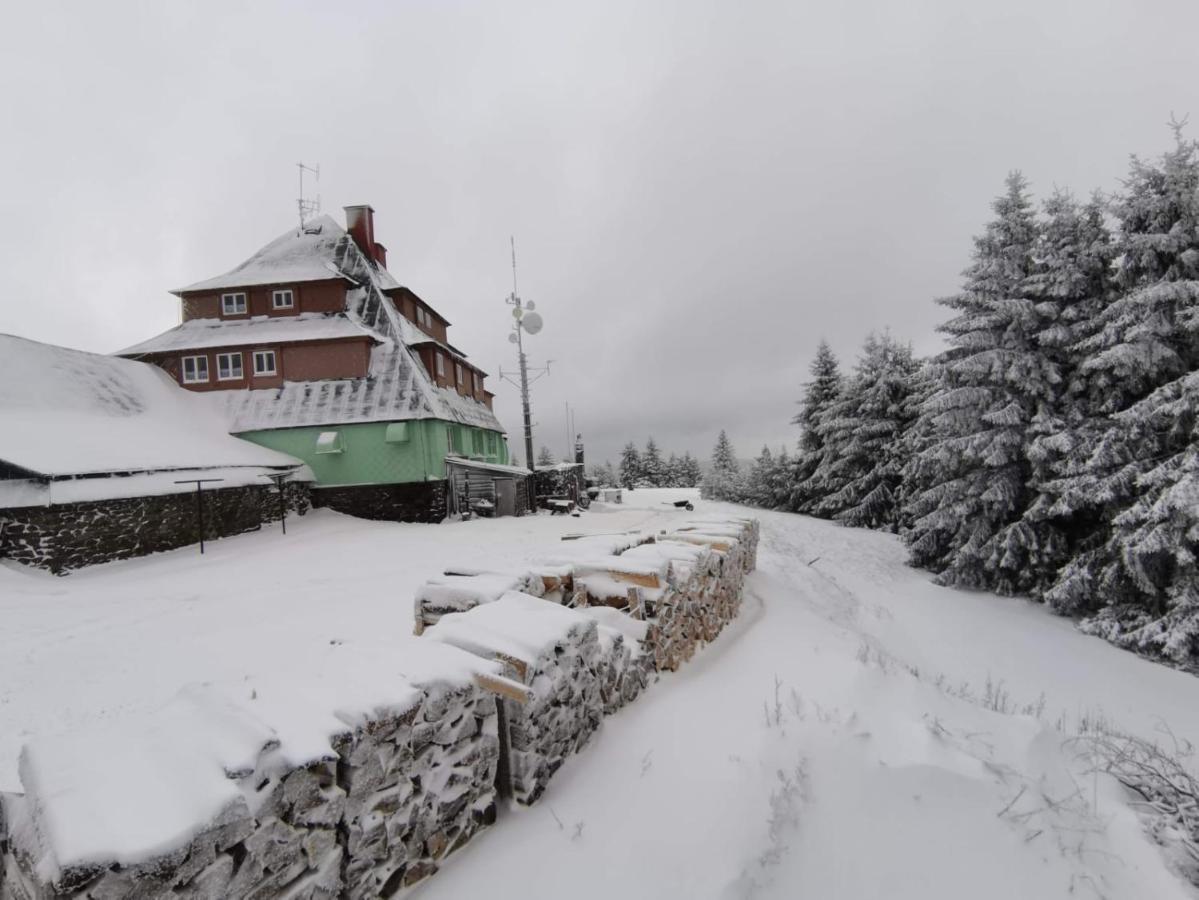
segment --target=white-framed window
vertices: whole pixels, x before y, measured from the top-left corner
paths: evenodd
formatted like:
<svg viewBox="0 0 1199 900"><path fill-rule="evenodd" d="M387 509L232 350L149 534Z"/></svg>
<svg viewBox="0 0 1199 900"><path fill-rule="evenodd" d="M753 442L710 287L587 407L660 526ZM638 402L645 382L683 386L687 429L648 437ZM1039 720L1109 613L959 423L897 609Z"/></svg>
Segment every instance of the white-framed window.
<svg viewBox="0 0 1199 900"><path fill-rule="evenodd" d="M473 385L473 389L476 394L482 390L482 382L478 372L472 373Z"/></svg>
<svg viewBox="0 0 1199 900"><path fill-rule="evenodd" d="M435 360L436 374L440 377L445 377L445 357L439 352L435 352Z"/></svg>
<svg viewBox="0 0 1199 900"><path fill-rule="evenodd" d="M455 363L456 375L456 380L459 385L465 385L465 373L461 363Z"/></svg>
<svg viewBox="0 0 1199 900"><path fill-rule="evenodd" d="M222 353L217 355L218 380L241 380L244 375L243 370L242 355L239 351L232 353Z"/></svg>
<svg viewBox="0 0 1199 900"><path fill-rule="evenodd" d="M222 307L222 314L227 315L236 315L245 314L247 310L247 295L243 292L229 293L223 294L221 299Z"/></svg>
<svg viewBox="0 0 1199 900"><path fill-rule="evenodd" d="M427 328L432 328L432 321L430 315L423 307L417 306L416 311L417 323Z"/></svg>
<svg viewBox="0 0 1199 900"><path fill-rule="evenodd" d="M253 371L256 376L269 376L277 374L276 358L276 354L274 350L261 350L253 352Z"/></svg>
<svg viewBox="0 0 1199 900"><path fill-rule="evenodd" d="M291 309L295 307L294 298L294 292L290 289L281 289L272 291L272 309L278 310L283 309Z"/></svg>
<svg viewBox="0 0 1199 900"><path fill-rule="evenodd" d="M207 356L187 356L182 358L182 380L184 384L205 383L209 382L208 360Z"/></svg>

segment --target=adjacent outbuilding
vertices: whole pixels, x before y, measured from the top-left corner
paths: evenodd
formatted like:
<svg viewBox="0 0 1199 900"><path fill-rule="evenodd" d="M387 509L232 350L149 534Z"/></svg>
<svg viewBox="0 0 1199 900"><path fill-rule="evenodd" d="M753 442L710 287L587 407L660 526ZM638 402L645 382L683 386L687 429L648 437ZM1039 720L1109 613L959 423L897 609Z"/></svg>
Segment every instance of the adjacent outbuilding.
<svg viewBox="0 0 1199 900"><path fill-rule="evenodd" d="M205 540L252 530L280 517L283 508L306 509L310 469L292 456L230 436L222 410L208 397L181 389L162 369L141 362L99 355L0 334L0 557L62 573L88 565L180 547L200 540L200 512Z"/></svg>

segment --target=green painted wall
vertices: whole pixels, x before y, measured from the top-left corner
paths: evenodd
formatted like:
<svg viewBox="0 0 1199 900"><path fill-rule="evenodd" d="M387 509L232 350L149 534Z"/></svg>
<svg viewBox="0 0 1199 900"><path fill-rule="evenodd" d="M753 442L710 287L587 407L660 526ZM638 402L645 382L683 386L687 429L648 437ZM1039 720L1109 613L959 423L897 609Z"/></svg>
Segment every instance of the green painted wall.
<svg viewBox="0 0 1199 900"><path fill-rule="evenodd" d="M346 485L417 482L446 478L444 458L451 450L460 455L479 457L487 461L504 464L509 462L508 446L503 435L474 427L457 425L434 419L405 422L406 440L387 442L389 422L278 429L240 433L238 437L295 456L308 464L321 485ZM327 432L336 432L338 437L334 445L342 452L318 452L318 437Z"/></svg>

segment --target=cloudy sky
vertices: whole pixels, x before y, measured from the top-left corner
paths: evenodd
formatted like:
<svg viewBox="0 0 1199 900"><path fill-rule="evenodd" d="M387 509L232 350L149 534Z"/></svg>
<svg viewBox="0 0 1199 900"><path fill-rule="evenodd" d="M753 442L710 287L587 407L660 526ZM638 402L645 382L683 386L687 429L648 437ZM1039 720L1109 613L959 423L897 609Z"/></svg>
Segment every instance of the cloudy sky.
<svg viewBox="0 0 1199 900"><path fill-rule="evenodd" d="M951 293L1007 170L1022 168L1041 197L1054 187L1116 190L1130 154L1154 155L1168 146L1170 113L1199 115L1199 4L1195 0L708 3L454 3L10 3L0 35L0 331L96 351L115 351L178 323L178 303L167 290L227 270L294 223L297 161L320 165L323 210L369 201L394 274L452 321L451 340L491 373L511 367L509 235L516 235L520 292L544 313L546 329L528 344L534 361L553 360L552 374L534 385L537 442L562 452L567 401L595 459L612 458L629 438L705 455L723 426L743 456L795 439L789 422L816 342L823 336L848 363L868 330L887 328L925 353L938 348L936 296ZM514 387L495 384L498 412L519 444L519 401Z"/></svg>

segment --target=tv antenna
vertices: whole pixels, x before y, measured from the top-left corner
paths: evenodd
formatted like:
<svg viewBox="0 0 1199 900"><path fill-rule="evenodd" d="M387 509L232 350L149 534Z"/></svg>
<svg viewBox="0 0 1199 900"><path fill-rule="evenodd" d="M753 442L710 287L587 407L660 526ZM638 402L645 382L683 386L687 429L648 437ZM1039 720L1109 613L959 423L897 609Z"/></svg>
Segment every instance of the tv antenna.
<svg viewBox="0 0 1199 900"><path fill-rule="evenodd" d="M544 366L530 370L523 347L523 334L536 335L544 325L541 315L535 311L534 301L523 302L518 295L514 237L510 237L513 275L513 293L504 301L513 307L512 314L515 321L509 334L509 341L517 345L519 367L518 372L506 372L501 368L499 375L501 379L519 386L521 391L526 464L530 471L535 470L529 386L532 382L549 373L552 360L548 360Z"/></svg>
<svg viewBox="0 0 1199 900"><path fill-rule="evenodd" d="M297 200L300 228L302 233L305 224L308 219L320 213L320 196L319 193L314 201L305 199L304 185L305 173L311 174L319 183L320 171L320 165L309 166L301 162L296 164L299 171L299 196Z"/></svg>

